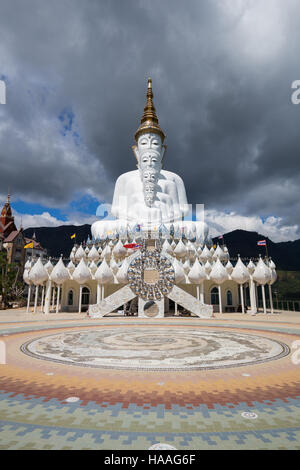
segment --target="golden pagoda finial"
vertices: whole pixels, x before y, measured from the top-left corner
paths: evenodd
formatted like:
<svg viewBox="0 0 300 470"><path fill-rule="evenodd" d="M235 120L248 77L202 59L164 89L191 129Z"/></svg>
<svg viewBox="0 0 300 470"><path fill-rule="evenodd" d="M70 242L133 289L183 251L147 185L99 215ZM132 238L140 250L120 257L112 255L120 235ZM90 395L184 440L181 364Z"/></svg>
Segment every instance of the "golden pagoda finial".
<svg viewBox="0 0 300 470"><path fill-rule="evenodd" d="M138 129L135 134L135 140L137 141L139 137L142 133L149 132L153 132L159 134L163 143L165 135L159 125L159 122L157 117L155 108L153 103L153 99L152 82L151 78L148 78L147 95L147 100L143 115L141 119L141 123Z"/></svg>

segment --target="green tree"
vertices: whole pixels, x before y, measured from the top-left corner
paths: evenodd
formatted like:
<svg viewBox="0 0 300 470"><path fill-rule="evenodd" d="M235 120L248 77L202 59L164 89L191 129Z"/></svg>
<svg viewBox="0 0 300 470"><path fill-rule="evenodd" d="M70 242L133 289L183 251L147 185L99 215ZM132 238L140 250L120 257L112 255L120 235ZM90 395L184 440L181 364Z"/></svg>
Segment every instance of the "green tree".
<svg viewBox="0 0 300 470"><path fill-rule="evenodd" d="M2 303L5 307L9 307L12 302L20 300L22 298L24 291L24 284L20 280L20 266L14 263L8 263L7 260L6 254L4 251L0 253L0 295L2 299Z"/></svg>
<svg viewBox="0 0 300 470"><path fill-rule="evenodd" d="M300 271L277 271L278 279L272 288L273 291L277 291L278 299L281 300L300 300Z"/></svg>

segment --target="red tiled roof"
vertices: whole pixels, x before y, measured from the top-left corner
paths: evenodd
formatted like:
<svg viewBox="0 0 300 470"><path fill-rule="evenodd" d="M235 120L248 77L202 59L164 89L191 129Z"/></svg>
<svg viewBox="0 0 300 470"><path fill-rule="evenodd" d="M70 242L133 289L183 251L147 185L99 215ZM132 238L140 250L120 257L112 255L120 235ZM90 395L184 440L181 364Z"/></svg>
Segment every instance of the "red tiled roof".
<svg viewBox="0 0 300 470"><path fill-rule="evenodd" d="M12 242L20 232L22 230L16 230L14 231L13 231L6 237L4 241L5 243L10 242Z"/></svg>
<svg viewBox="0 0 300 470"><path fill-rule="evenodd" d="M16 231L16 229L15 225L13 221L10 221L9 223L4 226L3 223L0 222L0 233L4 233L7 232L8 228L11 226L15 228Z"/></svg>

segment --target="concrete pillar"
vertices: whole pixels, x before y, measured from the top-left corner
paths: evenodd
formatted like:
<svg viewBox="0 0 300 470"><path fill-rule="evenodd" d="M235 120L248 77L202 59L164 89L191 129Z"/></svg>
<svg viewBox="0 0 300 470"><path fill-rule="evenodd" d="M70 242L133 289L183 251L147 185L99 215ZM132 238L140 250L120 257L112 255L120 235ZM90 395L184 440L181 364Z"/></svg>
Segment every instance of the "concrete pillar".
<svg viewBox="0 0 300 470"><path fill-rule="evenodd" d="M249 287L250 292L250 296L251 314L254 315L257 313L256 293L256 290L254 281L251 275L250 278L250 289Z"/></svg>
<svg viewBox="0 0 300 470"><path fill-rule="evenodd" d="M271 314L274 314L274 308L273 304L272 291L270 283L268 286L269 290L269 296L270 302Z"/></svg>
<svg viewBox="0 0 300 470"><path fill-rule="evenodd" d="M222 296L221 285L218 286L219 300L219 313L222 313Z"/></svg>
<svg viewBox="0 0 300 470"><path fill-rule="evenodd" d="M50 279L47 282L46 286L45 303L44 312L45 314L49 314L50 310L51 291L51 289L52 283Z"/></svg>
<svg viewBox="0 0 300 470"><path fill-rule="evenodd" d="M42 296L40 309L42 313L44 309L44 301L45 287L43 283L42 288Z"/></svg>
<svg viewBox="0 0 300 470"><path fill-rule="evenodd" d="M57 287L57 296L56 309L56 313L59 313L59 309L60 295L60 290L61 288L59 284Z"/></svg>
<svg viewBox="0 0 300 470"><path fill-rule="evenodd" d="M34 309L34 313L36 313L37 308L38 294L38 290L39 286L37 285L36 284L35 295Z"/></svg>
<svg viewBox="0 0 300 470"><path fill-rule="evenodd" d="M267 313L266 308L265 290L265 289L264 285L261 285L262 292L263 304L264 314L266 314Z"/></svg>
<svg viewBox="0 0 300 470"><path fill-rule="evenodd" d="M240 284L240 293L241 301L242 309L242 313L245 313L244 302L244 293L243 286L244 285Z"/></svg>
<svg viewBox="0 0 300 470"><path fill-rule="evenodd" d="M97 284L97 298L96 303L99 304L101 300L101 286L99 282Z"/></svg>
<svg viewBox="0 0 300 470"><path fill-rule="evenodd" d="M55 304L55 285L53 286L52 301L52 310L54 310Z"/></svg>
<svg viewBox="0 0 300 470"><path fill-rule="evenodd" d="M200 299L201 303L205 304L203 303L205 303L204 296L204 283L203 281L200 285Z"/></svg>
<svg viewBox="0 0 300 470"><path fill-rule="evenodd" d="M82 307L82 291L83 287L81 283L80 285L79 300L79 313L81 313Z"/></svg>
<svg viewBox="0 0 300 470"><path fill-rule="evenodd" d="M29 284L28 289L28 294L27 303L27 307L26 311L28 314L30 306L31 290L31 284Z"/></svg>
<svg viewBox="0 0 300 470"><path fill-rule="evenodd" d="M257 313L259 310L259 301L258 290L258 286L255 282L255 293L256 297L257 309Z"/></svg>

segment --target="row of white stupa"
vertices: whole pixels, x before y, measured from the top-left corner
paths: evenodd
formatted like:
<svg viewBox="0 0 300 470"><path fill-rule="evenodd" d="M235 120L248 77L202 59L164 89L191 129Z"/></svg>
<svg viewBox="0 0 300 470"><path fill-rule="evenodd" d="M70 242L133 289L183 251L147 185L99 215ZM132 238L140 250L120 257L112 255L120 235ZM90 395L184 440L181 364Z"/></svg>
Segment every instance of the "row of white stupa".
<svg viewBox="0 0 300 470"><path fill-rule="evenodd" d="M64 282L71 279L77 282L80 286L79 312L81 312L81 302L82 286L90 280L97 280L97 303L103 299L103 290L101 286L111 283L128 284L127 272L130 262L128 258L136 250L124 247L125 242L118 240L116 244L112 240L106 242L103 247L92 245L92 247L74 246L70 255L70 261L66 267L61 257L54 266L49 259L44 266L41 259L27 261L24 272L23 279L29 285L28 294L27 310L28 312L32 285L36 286L34 312L37 308L38 287L43 285L41 310L49 314L51 288L57 286L57 295L56 312L59 308L60 296L60 288ZM264 285L269 284L269 295L271 303L271 312L273 311L271 290L271 286L277 279L275 265L272 260L265 261L260 257L257 263L250 261L247 266L243 262L239 256L235 266L230 262L227 248L218 245L216 249L187 241L185 244L182 240L170 242L166 239L162 246L162 253L166 253L173 258L173 265L175 273L175 284L187 283L202 286L204 281L211 280L219 286L219 307L222 312L221 295L221 284L227 280L231 280L240 285L240 293L243 312L244 304L243 284L249 283L251 304L256 303L254 290L255 286L254 282L262 286L262 296L264 309L266 313L266 306ZM203 289L200 294L197 286L198 298L204 302ZM44 289L46 283L46 294L44 297Z"/></svg>

